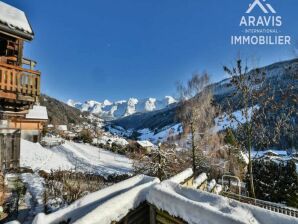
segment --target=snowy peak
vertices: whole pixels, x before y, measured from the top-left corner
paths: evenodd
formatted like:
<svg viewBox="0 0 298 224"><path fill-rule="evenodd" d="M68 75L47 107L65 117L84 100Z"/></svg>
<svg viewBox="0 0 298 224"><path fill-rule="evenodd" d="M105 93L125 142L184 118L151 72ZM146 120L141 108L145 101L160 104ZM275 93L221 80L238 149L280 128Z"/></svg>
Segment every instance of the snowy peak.
<svg viewBox="0 0 298 224"><path fill-rule="evenodd" d="M163 109L169 105L177 102L177 100L171 96L165 96L162 100L158 100L155 98L148 98L144 99L130 98L127 100L123 100L112 102L106 99L102 102L98 102L93 100L89 100L84 103L81 103L70 99L67 102L68 105L77 108L83 112L87 111L91 113L96 114L105 119L114 119L123 117L131 115L135 113L142 112L146 112Z"/></svg>

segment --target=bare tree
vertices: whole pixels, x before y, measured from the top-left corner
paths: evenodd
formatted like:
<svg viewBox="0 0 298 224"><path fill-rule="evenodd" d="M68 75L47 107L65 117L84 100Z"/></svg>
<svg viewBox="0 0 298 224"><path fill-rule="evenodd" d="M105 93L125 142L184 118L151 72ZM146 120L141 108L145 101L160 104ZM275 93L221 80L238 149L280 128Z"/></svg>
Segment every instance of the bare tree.
<svg viewBox="0 0 298 224"><path fill-rule="evenodd" d="M213 140L213 134L212 129L216 112L215 107L213 104L213 97L212 92L210 88L208 88L209 80L209 75L206 73L202 74L196 74L188 81L186 85L178 84L177 88L180 95L181 105L178 111L178 119L182 122L184 133L191 138L191 152L192 164L194 172L196 175L197 167L206 167L206 155L210 147L210 141Z"/></svg>
<svg viewBox="0 0 298 224"><path fill-rule="evenodd" d="M175 146L167 143L159 143L157 149L153 149L150 153L146 154L139 154L137 158L134 159L134 167L135 173L139 174L139 173L157 177L161 180L166 179L174 175L180 171L183 167L183 163L182 158L178 156L176 150Z"/></svg>

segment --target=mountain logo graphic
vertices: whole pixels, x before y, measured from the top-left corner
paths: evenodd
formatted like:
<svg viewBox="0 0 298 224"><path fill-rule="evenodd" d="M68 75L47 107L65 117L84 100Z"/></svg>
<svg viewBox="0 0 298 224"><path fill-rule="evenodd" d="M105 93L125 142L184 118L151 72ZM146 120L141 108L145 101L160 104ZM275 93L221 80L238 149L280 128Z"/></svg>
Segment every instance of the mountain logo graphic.
<svg viewBox="0 0 298 224"><path fill-rule="evenodd" d="M261 0L253 0L255 1L251 4L249 6L248 10L246 12L247 14L251 13L256 6L257 6L266 14L268 14L270 12L274 14L276 13L275 9L268 3L266 3L265 4L266 0L263 0L264 4L263 2L262 4Z"/></svg>

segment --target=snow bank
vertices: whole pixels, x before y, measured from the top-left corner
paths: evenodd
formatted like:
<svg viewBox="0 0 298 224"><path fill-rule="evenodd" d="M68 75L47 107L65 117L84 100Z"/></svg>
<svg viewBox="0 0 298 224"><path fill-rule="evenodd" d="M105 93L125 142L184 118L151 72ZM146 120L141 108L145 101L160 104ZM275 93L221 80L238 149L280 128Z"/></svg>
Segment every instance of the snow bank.
<svg viewBox="0 0 298 224"><path fill-rule="evenodd" d="M197 176L193 182L193 187L196 188L200 187L207 179L207 177L206 173L201 173L198 177Z"/></svg>
<svg viewBox="0 0 298 224"><path fill-rule="evenodd" d="M82 172L94 173L106 177L110 175L115 175L130 174L132 170L132 161L127 158L127 157L88 145L84 144L75 143L67 141L62 145L51 148L46 148L37 143L34 143L21 139L21 155L20 162L22 167L30 167L34 170L43 170L48 172L51 170L68 170L75 169Z"/></svg>
<svg viewBox="0 0 298 224"><path fill-rule="evenodd" d="M21 139L21 143L20 162L21 167L29 167L33 169L34 170L41 170L50 171L51 169L55 170L59 169L66 170L74 169L75 167L72 163L63 152L60 151L55 148L50 149L42 147L39 143L33 143L29 141Z"/></svg>
<svg viewBox="0 0 298 224"><path fill-rule="evenodd" d="M109 224L113 221L120 221L130 210L135 208L146 199L146 195L148 194L150 187L159 182L157 178L150 177L143 175L139 175L96 192L89 194L73 203L69 206L54 213L47 215L41 213L34 218L33 224L44 224L57 223L69 220L73 223L84 223L93 224L91 223Z"/></svg>
<svg viewBox="0 0 298 224"><path fill-rule="evenodd" d="M170 178L169 181L176 183L181 183L193 175L193 170L190 168L187 169Z"/></svg>
<svg viewBox="0 0 298 224"><path fill-rule="evenodd" d="M297 223L297 218L291 217L270 211L257 207L245 204L217 195L190 188L184 187L176 183L170 181L166 181L158 185L155 185L150 191L147 197L147 201L153 204L158 208L166 211L173 216L181 218L191 224L207 224L211 223L230 224L279 223Z"/></svg>

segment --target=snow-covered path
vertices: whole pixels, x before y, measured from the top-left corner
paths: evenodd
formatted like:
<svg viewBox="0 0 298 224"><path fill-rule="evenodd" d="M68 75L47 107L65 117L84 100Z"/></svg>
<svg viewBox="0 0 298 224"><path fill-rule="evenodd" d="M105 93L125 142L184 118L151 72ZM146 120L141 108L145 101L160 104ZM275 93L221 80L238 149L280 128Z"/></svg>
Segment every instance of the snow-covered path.
<svg viewBox="0 0 298 224"><path fill-rule="evenodd" d="M43 170L47 171L60 169L65 170L76 169L77 171L94 173L102 175L106 177L113 174L120 175L130 173L132 170L132 161L124 156L116 154L106 150L97 148L89 145L66 141L63 145L52 148L45 148L38 144L32 143L22 139L21 144L21 166L31 167L34 170Z"/></svg>
<svg viewBox="0 0 298 224"><path fill-rule="evenodd" d="M25 199L27 206L31 208L31 209L28 216L26 217L26 221L24 221L25 224L27 223L31 223L36 214L37 214L44 211L43 197L44 191L44 179L36 174L26 173L21 174L21 176L22 182L26 185L27 191L25 197Z"/></svg>

